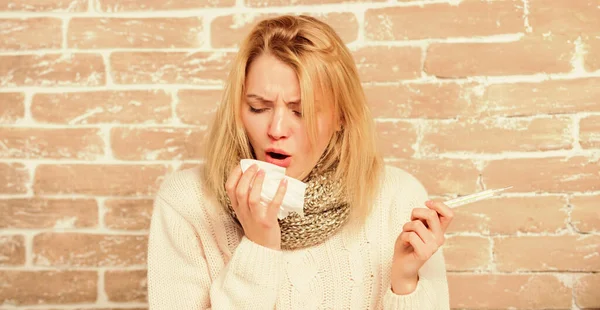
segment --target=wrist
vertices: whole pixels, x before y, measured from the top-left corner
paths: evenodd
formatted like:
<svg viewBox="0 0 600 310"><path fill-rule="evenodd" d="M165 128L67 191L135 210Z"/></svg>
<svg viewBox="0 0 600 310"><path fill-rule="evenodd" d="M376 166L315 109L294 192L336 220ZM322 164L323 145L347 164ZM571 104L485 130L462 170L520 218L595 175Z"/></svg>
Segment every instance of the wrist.
<svg viewBox="0 0 600 310"><path fill-rule="evenodd" d="M280 239L274 240L266 240L259 238L255 238L246 234L246 238L256 244L269 249L279 251L281 250L281 243Z"/></svg>
<svg viewBox="0 0 600 310"><path fill-rule="evenodd" d="M408 278L401 278L396 280L392 279L391 288L392 288L392 292L398 295L406 295L411 293L415 291L417 286L419 278L417 274L416 276Z"/></svg>

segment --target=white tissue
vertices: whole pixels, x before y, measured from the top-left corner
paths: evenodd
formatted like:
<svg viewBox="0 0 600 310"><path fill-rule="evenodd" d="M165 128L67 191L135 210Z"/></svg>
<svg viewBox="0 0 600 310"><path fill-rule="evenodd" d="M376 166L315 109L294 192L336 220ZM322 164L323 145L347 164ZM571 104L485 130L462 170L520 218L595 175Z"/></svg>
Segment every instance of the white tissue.
<svg viewBox="0 0 600 310"><path fill-rule="evenodd" d="M285 175L285 168L267 162L251 159L242 159L240 163L241 168L244 173L252 164L256 164L260 169L265 171L265 176L261 192L261 201L264 203L269 204L273 199L281 181L284 177L288 182L287 189L278 213L278 218L282 219L288 216L292 211L304 217L304 197L307 184Z"/></svg>

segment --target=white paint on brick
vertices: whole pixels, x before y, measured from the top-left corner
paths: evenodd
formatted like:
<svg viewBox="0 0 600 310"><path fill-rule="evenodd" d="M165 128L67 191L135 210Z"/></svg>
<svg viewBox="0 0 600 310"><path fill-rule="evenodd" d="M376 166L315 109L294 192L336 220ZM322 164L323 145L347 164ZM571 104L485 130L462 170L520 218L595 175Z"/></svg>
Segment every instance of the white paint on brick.
<svg viewBox="0 0 600 310"><path fill-rule="evenodd" d="M533 30L530 24L529 19L529 13L530 15L529 6L529 1L531 0L523 0L524 19L524 25L526 32L531 33Z"/></svg>
<svg viewBox="0 0 600 310"><path fill-rule="evenodd" d="M573 144L573 149L577 151L581 151L582 149L580 142L580 124L582 117L581 115L574 115L571 117L572 121L572 127L571 125L572 130Z"/></svg>
<svg viewBox="0 0 600 310"><path fill-rule="evenodd" d="M62 49L64 50L68 49L68 25L70 21L70 19L66 18L67 19L62 19L62 28L61 26L62 34Z"/></svg>
<svg viewBox="0 0 600 310"><path fill-rule="evenodd" d="M19 119L15 124L21 125L31 124L33 121L31 110L32 101L33 93L32 91L27 91L25 92L24 93L24 114L23 118Z"/></svg>
<svg viewBox="0 0 600 310"><path fill-rule="evenodd" d="M494 251L495 245L495 238L490 237L488 238L489 242L489 246L488 251L490 259L489 268L490 271L493 272L497 272L498 270L496 262L496 259Z"/></svg>
<svg viewBox="0 0 600 310"><path fill-rule="evenodd" d="M109 161L114 160L114 158L111 145L111 128L113 127L106 125L102 125L100 128L101 133L99 134L102 138L104 145L104 158L100 158L100 160L105 160Z"/></svg>
<svg viewBox="0 0 600 310"><path fill-rule="evenodd" d="M103 229L106 229L105 217L106 211L105 202L106 204L106 198L102 197L97 197L99 198L96 198L98 217L98 226Z"/></svg>
<svg viewBox="0 0 600 310"><path fill-rule="evenodd" d="M129 236L148 236L148 230L130 230L110 229L102 227L98 228L91 227L89 228L65 228L59 229L60 233L78 233L83 234L102 235L106 235L117 238L124 235ZM0 235L23 234L29 234L33 236L42 233L46 233L50 231L45 228L41 228L31 229L12 228L10 229L3 229L0 231ZM146 199L152 199L153 198L146 197ZM111 197L114 198L120 198L118 197Z"/></svg>
<svg viewBox="0 0 600 310"><path fill-rule="evenodd" d="M68 124L72 126L69 127L74 127L71 125L84 124L88 124L85 120L89 117L93 116L96 114L105 112L103 107L96 107L92 109L85 112L85 113L78 116L69 121Z"/></svg>
<svg viewBox="0 0 600 310"><path fill-rule="evenodd" d="M600 256L600 253L598 252L593 252L589 254L588 254L583 257L584 259L585 260L592 259L598 256Z"/></svg>
<svg viewBox="0 0 600 310"><path fill-rule="evenodd" d="M578 151L570 150L558 150L539 152L515 152L487 153L479 153L463 151L448 152L437 154L437 158L443 159L447 158L452 159L463 159L467 158L472 159L493 160L508 159L543 158L554 158L561 157L567 159L571 157L581 156L592 157L598 154L599 150L589 149L587 150Z"/></svg>
<svg viewBox="0 0 600 310"><path fill-rule="evenodd" d="M54 229L59 230L66 229L75 228L75 224L77 221L78 220L77 217L67 217L69 218L64 218L58 219L53 227Z"/></svg>
<svg viewBox="0 0 600 310"><path fill-rule="evenodd" d="M414 154L413 157L415 158L419 158L423 157L422 153L427 151L421 147L421 144L424 138L425 133L425 129L427 125L425 121L421 120L414 123L414 126L416 130L416 136L415 143L410 147L414 150Z"/></svg>
<svg viewBox="0 0 600 310"><path fill-rule="evenodd" d="M106 268L98 268L98 272L97 293L97 304L102 304L108 302L108 298L105 289L105 278Z"/></svg>
<svg viewBox="0 0 600 310"><path fill-rule="evenodd" d="M171 106L170 104L171 110L171 115L170 119L171 119L170 123L172 124L181 125L185 125L185 124L179 117L177 113L177 105L178 107L180 101L179 98L179 91L172 91L171 94Z"/></svg>
<svg viewBox="0 0 600 310"><path fill-rule="evenodd" d="M248 13L239 14L235 14L231 17L233 17L233 22L230 26L230 29L240 29L246 27L247 27L258 18L260 14L259 13L251 12L246 12Z"/></svg>
<svg viewBox="0 0 600 310"><path fill-rule="evenodd" d="M25 267L28 267L33 265L33 234L31 233L23 233L24 238L25 250Z"/></svg>
<svg viewBox="0 0 600 310"><path fill-rule="evenodd" d="M584 74L586 73L585 66L585 56L587 53L585 46L583 43L581 36L580 36L574 41L575 47L575 51L571 60L571 64L573 68L573 72L576 74Z"/></svg>

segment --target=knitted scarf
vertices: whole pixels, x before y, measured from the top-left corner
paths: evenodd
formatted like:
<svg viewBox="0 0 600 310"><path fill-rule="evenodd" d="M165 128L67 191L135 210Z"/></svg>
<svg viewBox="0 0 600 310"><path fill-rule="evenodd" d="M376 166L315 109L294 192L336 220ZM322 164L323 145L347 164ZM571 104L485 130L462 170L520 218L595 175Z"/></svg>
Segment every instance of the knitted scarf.
<svg viewBox="0 0 600 310"><path fill-rule="evenodd" d="M340 181L335 179L334 174L336 164L322 173L318 173L321 164L320 161L303 181L307 184L304 201L304 217L292 212L284 219L278 220L281 230L281 247L285 250L291 250L316 245L323 242L340 229L347 220L349 215L349 206L343 196ZM227 196L224 202L234 219L239 225L239 222Z"/></svg>

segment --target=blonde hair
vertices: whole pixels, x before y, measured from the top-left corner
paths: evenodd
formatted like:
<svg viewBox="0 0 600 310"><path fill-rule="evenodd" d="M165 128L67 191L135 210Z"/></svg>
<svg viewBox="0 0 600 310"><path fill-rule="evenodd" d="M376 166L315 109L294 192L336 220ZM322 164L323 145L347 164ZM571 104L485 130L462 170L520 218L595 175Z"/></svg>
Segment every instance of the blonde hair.
<svg viewBox="0 0 600 310"><path fill-rule="evenodd" d="M309 141L314 145L317 138L314 99L316 90L326 92L333 105L336 116L341 121L341 129L334 134L322 157L322 170L327 169L337 162L336 178L342 181L344 193L355 219L364 220L368 215L380 185L383 166L383 161L377 150L374 125L358 75L356 66L351 54L340 38L330 26L312 17L287 15L261 21L255 26L242 44L236 58L233 62L220 105L207 135L204 170L203 174L206 187L221 202L226 194L224 186L230 172L239 162L240 158L253 158L251 147L241 121L240 111L243 100L246 74L251 62L262 54L272 55L292 68L297 74L301 91L302 113L308 129Z"/></svg>

